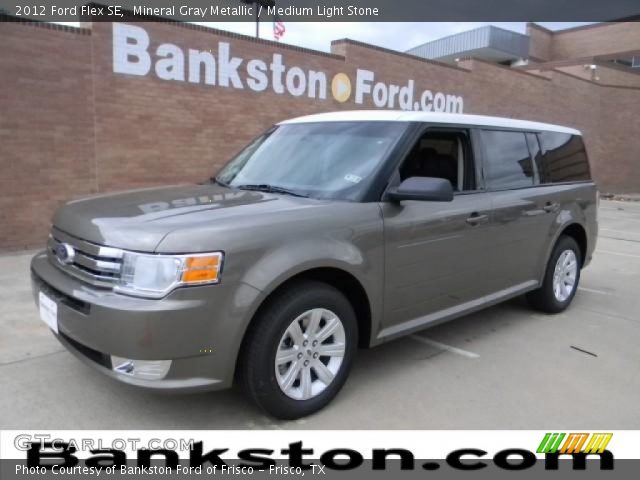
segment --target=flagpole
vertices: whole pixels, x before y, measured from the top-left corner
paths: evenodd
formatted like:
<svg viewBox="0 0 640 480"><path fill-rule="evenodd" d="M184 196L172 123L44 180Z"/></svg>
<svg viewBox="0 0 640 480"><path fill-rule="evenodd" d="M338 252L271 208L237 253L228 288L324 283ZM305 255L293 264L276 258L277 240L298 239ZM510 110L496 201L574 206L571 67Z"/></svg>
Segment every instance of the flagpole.
<svg viewBox="0 0 640 480"><path fill-rule="evenodd" d="M256 32L255 34L256 38L259 38L259 15L261 7L271 7L275 6L275 0L240 0L240 2L249 5L253 5L256 10Z"/></svg>
<svg viewBox="0 0 640 480"><path fill-rule="evenodd" d="M257 3L256 4L256 38L259 38L259 10L260 10Z"/></svg>

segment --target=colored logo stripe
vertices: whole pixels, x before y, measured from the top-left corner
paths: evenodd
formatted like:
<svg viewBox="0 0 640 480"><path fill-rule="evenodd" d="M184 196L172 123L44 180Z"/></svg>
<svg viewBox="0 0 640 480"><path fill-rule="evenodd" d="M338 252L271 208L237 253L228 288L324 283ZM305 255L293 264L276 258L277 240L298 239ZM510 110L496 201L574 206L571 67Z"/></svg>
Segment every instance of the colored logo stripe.
<svg viewBox="0 0 640 480"><path fill-rule="evenodd" d="M582 452L586 454L591 454L603 453L612 437L612 433L594 433L590 435L589 433L567 433L557 433L546 433L536 452L539 453L548 453L573 454ZM586 442L586 447L582 450Z"/></svg>
<svg viewBox="0 0 640 480"><path fill-rule="evenodd" d="M584 451L584 453L603 453L612 437L612 433L594 433L591 438Z"/></svg>
<svg viewBox="0 0 640 480"><path fill-rule="evenodd" d="M579 453L582 447L586 441L589 436L589 433L570 433L567 439L560 450L560 453L563 454L567 453L570 454L575 453Z"/></svg>
<svg viewBox="0 0 640 480"><path fill-rule="evenodd" d="M560 444L565 436L565 433L546 433L540 445L537 450L537 453L555 453L558 449Z"/></svg>

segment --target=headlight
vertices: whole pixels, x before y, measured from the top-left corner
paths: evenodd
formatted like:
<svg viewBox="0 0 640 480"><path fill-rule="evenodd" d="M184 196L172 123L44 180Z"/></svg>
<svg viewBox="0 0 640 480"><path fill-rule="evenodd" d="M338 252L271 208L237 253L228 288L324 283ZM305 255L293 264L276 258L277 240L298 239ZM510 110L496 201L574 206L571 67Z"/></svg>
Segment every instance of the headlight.
<svg viewBox="0 0 640 480"><path fill-rule="evenodd" d="M223 259L223 252L188 255L178 255L174 256L141 254L130 252L124 252L120 280L116 286L115 291L136 296L155 298L161 298L178 286L212 284L219 282Z"/></svg>

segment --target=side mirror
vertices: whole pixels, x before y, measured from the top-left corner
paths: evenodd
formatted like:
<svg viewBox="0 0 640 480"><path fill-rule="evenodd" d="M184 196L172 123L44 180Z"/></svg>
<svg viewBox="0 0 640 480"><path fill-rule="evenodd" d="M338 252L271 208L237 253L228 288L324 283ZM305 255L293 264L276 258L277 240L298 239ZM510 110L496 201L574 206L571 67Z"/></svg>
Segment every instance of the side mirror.
<svg viewBox="0 0 640 480"><path fill-rule="evenodd" d="M396 188L388 192L388 197L390 201L399 202L405 200L449 202L453 200L453 189L450 181L442 178L424 177L411 177L406 179Z"/></svg>

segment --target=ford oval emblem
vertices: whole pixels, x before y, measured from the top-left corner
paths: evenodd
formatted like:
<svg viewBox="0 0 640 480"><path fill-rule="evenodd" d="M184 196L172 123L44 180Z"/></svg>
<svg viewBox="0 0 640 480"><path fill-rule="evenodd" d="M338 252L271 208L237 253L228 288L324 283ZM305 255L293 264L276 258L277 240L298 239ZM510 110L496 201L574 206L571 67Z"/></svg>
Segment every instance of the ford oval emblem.
<svg viewBox="0 0 640 480"><path fill-rule="evenodd" d="M55 254L58 259L61 263L68 264L72 264L74 260L75 254L75 249L70 245L65 243L61 243L57 245L55 250Z"/></svg>

